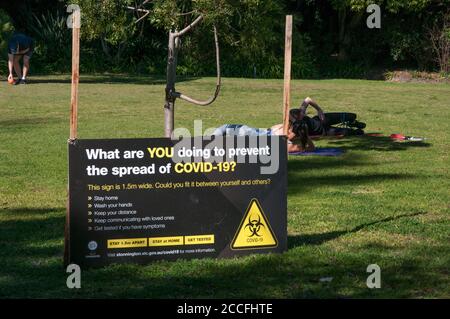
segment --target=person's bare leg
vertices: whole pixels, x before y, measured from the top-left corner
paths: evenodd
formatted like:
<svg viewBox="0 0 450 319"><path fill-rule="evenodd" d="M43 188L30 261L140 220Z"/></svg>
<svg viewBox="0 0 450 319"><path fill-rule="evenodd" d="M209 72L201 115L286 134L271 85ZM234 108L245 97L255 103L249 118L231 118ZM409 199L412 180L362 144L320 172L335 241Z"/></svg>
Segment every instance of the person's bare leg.
<svg viewBox="0 0 450 319"><path fill-rule="evenodd" d="M25 55L23 58L23 79L26 79L29 69L30 63L30 57L29 57Z"/></svg>
<svg viewBox="0 0 450 319"><path fill-rule="evenodd" d="M22 73L19 62L20 58L20 56L18 55L16 56L14 56L14 69L19 78L19 81L22 77Z"/></svg>
<svg viewBox="0 0 450 319"><path fill-rule="evenodd" d="M14 55L12 54L8 54L8 68L9 72L8 79L9 80L13 79L13 73L14 59Z"/></svg>

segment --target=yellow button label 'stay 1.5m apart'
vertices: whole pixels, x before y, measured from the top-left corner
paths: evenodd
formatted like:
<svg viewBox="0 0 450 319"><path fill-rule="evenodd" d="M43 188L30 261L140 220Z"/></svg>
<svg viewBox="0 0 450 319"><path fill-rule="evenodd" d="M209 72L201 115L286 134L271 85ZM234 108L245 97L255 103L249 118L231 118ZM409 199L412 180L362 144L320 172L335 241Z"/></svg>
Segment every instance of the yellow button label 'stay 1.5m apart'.
<svg viewBox="0 0 450 319"><path fill-rule="evenodd" d="M107 249L122 248L143 247L147 247L148 243L147 242L147 238L131 238L129 239L112 239L107 241Z"/></svg>

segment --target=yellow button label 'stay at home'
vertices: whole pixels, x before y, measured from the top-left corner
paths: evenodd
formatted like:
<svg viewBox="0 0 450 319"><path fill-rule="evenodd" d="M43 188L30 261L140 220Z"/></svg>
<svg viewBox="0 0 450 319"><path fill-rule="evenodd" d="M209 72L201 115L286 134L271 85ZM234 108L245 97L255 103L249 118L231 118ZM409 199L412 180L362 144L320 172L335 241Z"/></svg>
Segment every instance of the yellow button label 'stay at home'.
<svg viewBox="0 0 450 319"><path fill-rule="evenodd" d="M183 245L184 241L183 236L176 236L174 237L157 237L149 238L149 241L148 246L152 247L159 246L170 246Z"/></svg>
<svg viewBox="0 0 450 319"><path fill-rule="evenodd" d="M112 239L107 241L107 249L122 248L143 247L147 247L148 243L147 242L147 238L132 238L130 239Z"/></svg>

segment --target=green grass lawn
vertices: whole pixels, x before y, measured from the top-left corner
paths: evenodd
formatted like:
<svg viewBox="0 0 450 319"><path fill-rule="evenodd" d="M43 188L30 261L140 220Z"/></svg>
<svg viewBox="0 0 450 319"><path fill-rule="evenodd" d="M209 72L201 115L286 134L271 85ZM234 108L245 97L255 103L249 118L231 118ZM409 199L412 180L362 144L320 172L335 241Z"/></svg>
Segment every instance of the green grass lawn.
<svg viewBox="0 0 450 319"><path fill-rule="evenodd" d="M367 125L367 132L396 133L428 137L426 143L396 143L384 137L362 137L319 141L316 145L346 148L345 156L332 158L308 157L290 157L288 165L288 251L281 255L262 255L226 260L182 260L175 262L157 262L144 266L122 264L82 272L82 289L66 289L66 274L62 264L67 172L67 142L69 131L70 85L68 76L33 77L30 85L14 87L0 81L0 297L92 297L197 298L206 297L229 298L306 298L324 297L355 298L392 297L409 298L450 297L450 228L449 207L450 86L446 84L405 84L348 80L292 81L292 101L297 106L305 96L312 96L327 111L355 111ZM163 131L164 79L117 76L85 76L80 81L79 138L162 137ZM258 127L268 127L281 121L282 80L224 79L221 95L211 107L200 107L177 101L176 125L192 128L194 119L203 119L205 128L228 123L243 123ZM182 92L201 99L214 91L214 78L182 80L177 87ZM382 289L366 288L367 266L374 263L381 267ZM332 282L320 282L322 277L333 277Z"/></svg>

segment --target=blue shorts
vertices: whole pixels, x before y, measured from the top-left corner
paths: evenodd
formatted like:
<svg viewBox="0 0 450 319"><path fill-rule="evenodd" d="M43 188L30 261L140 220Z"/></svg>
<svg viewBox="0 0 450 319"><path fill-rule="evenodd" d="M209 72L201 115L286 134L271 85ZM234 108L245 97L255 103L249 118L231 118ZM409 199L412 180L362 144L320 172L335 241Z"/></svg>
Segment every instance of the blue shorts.
<svg viewBox="0 0 450 319"><path fill-rule="evenodd" d="M33 39L23 34L19 33L17 33L9 40L8 45L8 53L10 54L23 56L27 56L31 58L32 55L34 50L34 43ZM28 50L26 52L22 53L17 53L23 51Z"/></svg>
<svg viewBox="0 0 450 319"><path fill-rule="evenodd" d="M246 125L238 124L226 124L221 126L214 131L213 135L220 135L243 136L270 136L273 134L272 133L271 129L262 129L250 127Z"/></svg>

